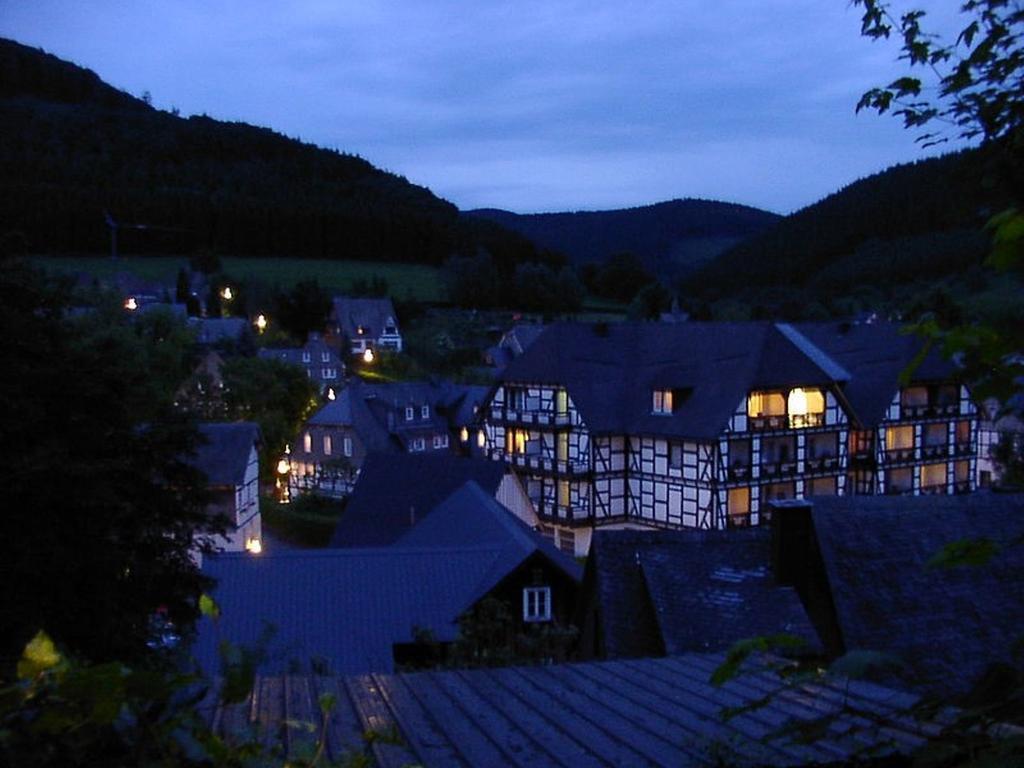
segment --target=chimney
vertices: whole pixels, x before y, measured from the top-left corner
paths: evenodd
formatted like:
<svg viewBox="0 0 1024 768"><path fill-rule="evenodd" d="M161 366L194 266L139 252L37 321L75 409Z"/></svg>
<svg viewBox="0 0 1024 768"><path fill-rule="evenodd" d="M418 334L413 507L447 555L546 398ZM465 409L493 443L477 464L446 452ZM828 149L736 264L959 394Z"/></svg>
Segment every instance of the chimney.
<svg viewBox="0 0 1024 768"><path fill-rule="evenodd" d="M808 574L808 570L812 552L812 505L804 500L769 501L772 536L772 567L778 584L785 586L794 586L801 591Z"/></svg>

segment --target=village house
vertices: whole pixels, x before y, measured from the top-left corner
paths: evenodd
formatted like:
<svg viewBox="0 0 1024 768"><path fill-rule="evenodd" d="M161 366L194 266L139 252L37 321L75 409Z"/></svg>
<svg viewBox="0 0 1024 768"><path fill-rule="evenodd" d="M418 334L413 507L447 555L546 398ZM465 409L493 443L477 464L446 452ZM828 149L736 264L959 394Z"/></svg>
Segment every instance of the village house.
<svg viewBox="0 0 1024 768"><path fill-rule="evenodd" d="M411 382L370 384L354 378L302 426L289 456L291 488L298 491L314 491L328 495L342 496L350 492L366 457L370 452L403 453L443 452L470 455L479 451L479 430L472 425L478 418L478 405L484 394L483 388L445 383Z"/></svg>
<svg viewBox="0 0 1024 768"><path fill-rule="evenodd" d="M275 348L263 348L258 351L258 356L263 359L275 359L302 368L321 394L330 400L336 397L342 386L345 374L345 366L334 347L330 344L318 333L310 333L305 344L301 347Z"/></svg>
<svg viewBox="0 0 1024 768"><path fill-rule="evenodd" d="M188 322L189 328L193 330L196 335L196 342L201 346L236 346L251 338L251 330L248 322L245 318L231 317L226 318L198 317L189 317Z"/></svg>
<svg viewBox="0 0 1024 768"><path fill-rule="evenodd" d="M1018 397L1009 412L1002 412L998 400L990 399L983 403L979 409L977 466L978 470L978 486L984 488L1002 485L1005 470L996 459L995 453L1000 444L1004 443L1007 450L1007 458L1016 458L1019 462L1024 456L1024 422L1020 415L1020 406L1024 405Z"/></svg>
<svg viewBox="0 0 1024 768"><path fill-rule="evenodd" d="M328 320L328 335L339 345L346 339L352 355L361 355L368 349L383 349L401 353L404 343L397 322L397 317L390 297L370 298L335 296L332 302L332 307Z"/></svg>
<svg viewBox="0 0 1024 768"><path fill-rule="evenodd" d="M767 501L817 495L959 493L972 491L977 438L975 408L953 365L930 353L913 370L905 386L899 376L916 358L923 342L887 324L796 326L780 323L688 323L654 324L558 324L550 327L501 373L482 412L486 455L517 468L541 519L558 539L569 538L579 555L588 552L592 530L598 527L711 528L742 527L766 522Z"/></svg>
<svg viewBox="0 0 1024 768"><path fill-rule="evenodd" d="M399 665L419 663L428 651L444 653L459 637L459 619L490 598L511 607L509 632L528 632L540 625L567 624L573 616L581 569L573 559L556 550L471 481L443 500L409 536L389 547L306 550L267 554L258 558L224 555L206 559L203 572L217 582L212 592L222 611L215 627L208 619L201 620L193 652L202 669L217 674L221 640L252 647L273 627L259 670L271 673L295 671L348 674L394 671Z"/></svg>
<svg viewBox="0 0 1024 768"><path fill-rule="evenodd" d="M207 477L207 491L211 495L207 513L225 519L227 530L223 536L215 536L211 542L215 550L226 552L260 552L262 548L261 517L259 507L259 461L258 448L261 440L258 425L249 422L203 423L199 425L201 439L194 457L188 460Z"/></svg>

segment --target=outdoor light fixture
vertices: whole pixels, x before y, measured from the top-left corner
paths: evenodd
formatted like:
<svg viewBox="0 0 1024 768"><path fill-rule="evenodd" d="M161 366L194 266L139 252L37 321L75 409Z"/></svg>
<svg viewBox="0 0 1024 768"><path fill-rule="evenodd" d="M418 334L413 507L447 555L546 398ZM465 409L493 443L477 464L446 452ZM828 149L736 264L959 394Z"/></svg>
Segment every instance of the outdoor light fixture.
<svg viewBox="0 0 1024 768"><path fill-rule="evenodd" d="M222 290L220 294L223 299L230 302L234 297L232 290L229 286L225 286Z"/></svg>
<svg viewBox="0 0 1024 768"><path fill-rule="evenodd" d="M364 333L364 329L361 325L357 327L357 334L359 335L363 335Z"/></svg>
<svg viewBox="0 0 1024 768"><path fill-rule="evenodd" d="M138 308L138 304L137 300L133 295L125 299L124 306L126 310L133 311Z"/></svg>
<svg viewBox="0 0 1024 768"><path fill-rule="evenodd" d="M327 398L329 401L333 401L337 398L333 387L329 387L327 391Z"/></svg>
<svg viewBox="0 0 1024 768"><path fill-rule="evenodd" d="M478 447L484 448L486 443L486 439L485 432L481 429L478 433L477 440Z"/></svg>
<svg viewBox="0 0 1024 768"><path fill-rule="evenodd" d="M375 356L373 351L371 348L367 348L363 353L362 358L365 363L370 364L374 362Z"/></svg>
<svg viewBox="0 0 1024 768"><path fill-rule="evenodd" d="M251 538L246 541L245 550L251 554L257 555L262 552L262 545L259 538Z"/></svg>
<svg viewBox="0 0 1024 768"><path fill-rule="evenodd" d="M261 313L257 315L255 321L255 325L257 329L260 334L264 333L268 325L268 320L264 314Z"/></svg>
<svg viewBox="0 0 1024 768"><path fill-rule="evenodd" d="M463 427L460 432L460 438L461 442L467 442L469 438L469 433L467 428Z"/></svg>

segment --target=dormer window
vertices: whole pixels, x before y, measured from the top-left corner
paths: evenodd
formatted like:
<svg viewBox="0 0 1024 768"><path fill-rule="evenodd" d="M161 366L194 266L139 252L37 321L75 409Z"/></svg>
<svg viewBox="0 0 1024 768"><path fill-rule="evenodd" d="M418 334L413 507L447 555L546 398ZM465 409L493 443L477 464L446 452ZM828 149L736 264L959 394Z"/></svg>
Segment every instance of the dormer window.
<svg viewBox="0 0 1024 768"><path fill-rule="evenodd" d="M423 405L421 408L421 418L428 419L430 415L429 405Z"/></svg>
<svg viewBox="0 0 1024 768"><path fill-rule="evenodd" d="M653 393L652 411L654 414L667 415L671 414L673 410L673 394L672 390L666 389L655 389Z"/></svg>
<svg viewBox="0 0 1024 768"><path fill-rule="evenodd" d="M385 324L385 333L387 334L394 335L396 332L396 327L395 322L393 318L389 317Z"/></svg>
<svg viewBox="0 0 1024 768"><path fill-rule="evenodd" d="M413 421L415 412L413 406L407 406L405 410L405 421Z"/></svg>

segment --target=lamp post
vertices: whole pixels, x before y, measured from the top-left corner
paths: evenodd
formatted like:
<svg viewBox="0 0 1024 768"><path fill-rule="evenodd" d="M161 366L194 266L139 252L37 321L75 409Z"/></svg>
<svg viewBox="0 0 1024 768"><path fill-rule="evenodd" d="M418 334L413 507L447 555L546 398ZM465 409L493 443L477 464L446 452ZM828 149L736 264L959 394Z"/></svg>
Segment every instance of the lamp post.
<svg viewBox="0 0 1024 768"><path fill-rule="evenodd" d="M268 321L266 317L263 313L259 313L254 321L254 325L255 325L259 334L262 335L265 331L268 326Z"/></svg>
<svg viewBox="0 0 1024 768"><path fill-rule="evenodd" d="M279 504L288 504L290 501L290 461L289 457L290 451L290 447L286 444L285 449L285 453L279 461L276 468L279 476L276 478L275 485L279 493Z"/></svg>

